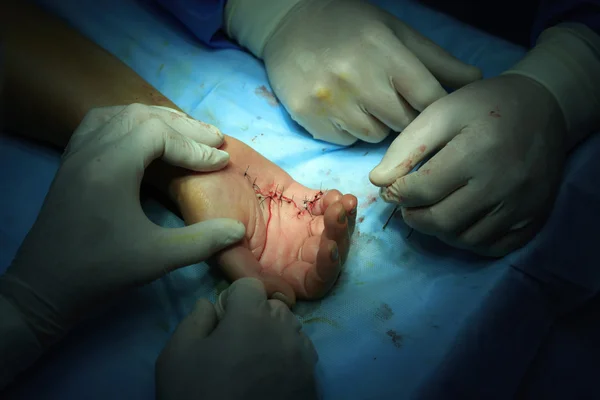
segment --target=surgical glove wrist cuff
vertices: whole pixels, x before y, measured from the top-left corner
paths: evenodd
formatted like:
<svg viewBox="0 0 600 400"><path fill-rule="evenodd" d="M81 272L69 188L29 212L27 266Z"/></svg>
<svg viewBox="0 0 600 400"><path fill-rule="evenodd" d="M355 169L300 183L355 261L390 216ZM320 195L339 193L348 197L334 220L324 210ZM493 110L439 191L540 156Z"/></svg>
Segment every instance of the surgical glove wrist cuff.
<svg viewBox="0 0 600 400"><path fill-rule="evenodd" d="M0 293L0 334L2 339L0 342L0 391L4 388L20 373L26 369L38 359L43 354L44 349L16 306Z"/></svg>
<svg viewBox="0 0 600 400"><path fill-rule="evenodd" d="M229 37L233 38L242 46L246 48L257 57L262 59L263 50L268 40L277 28L280 23L297 4L306 0L228 0L225 9L225 29Z"/></svg>
<svg viewBox="0 0 600 400"><path fill-rule="evenodd" d="M15 308L19 311L22 319L27 325L34 335L44 350L57 342L66 332L65 324L56 323L60 320L58 313L52 305L40 296L28 285L7 272L2 276L0 276L0 295L12 303Z"/></svg>
<svg viewBox="0 0 600 400"><path fill-rule="evenodd" d="M587 136L600 128L600 37L583 24L573 23L564 23L547 29L541 34L535 47L518 63L503 74L518 74L531 78L546 87L558 103L563 113L567 129L566 145L571 149Z"/></svg>

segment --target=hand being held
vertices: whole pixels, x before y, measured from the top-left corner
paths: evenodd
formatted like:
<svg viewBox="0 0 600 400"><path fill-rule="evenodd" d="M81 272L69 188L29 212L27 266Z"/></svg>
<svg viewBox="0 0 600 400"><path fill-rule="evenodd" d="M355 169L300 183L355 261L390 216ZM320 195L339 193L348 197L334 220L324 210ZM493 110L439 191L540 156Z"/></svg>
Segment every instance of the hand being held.
<svg viewBox="0 0 600 400"><path fill-rule="evenodd" d="M211 220L180 229L166 229L153 224L145 215L140 205L139 192L145 168L154 160L160 158L170 164L196 171L213 171L226 167L230 155L210 146L219 146L224 138L216 128L189 118L182 113L171 109L134 104L127 106L101 108L90 111L74 134L63 156L62 162L39 215L8 270L0 279L0 293L16 306L44 347L55 341L89 308L121 290L151 281L176 268L203 261L217 251L236 242L244 236L245 228L241 223L230 219Z"/></svg>
<svg viewBox="0 0 600 400"><path fill-rule="evenodd" d="M332 287L338 276L350 250L350 240L356 220L357 198L350 194L343 194L337 190L317 190L308 188L293 179L289 174L245 144L228 136L223 148L231 155L231 161L225 169L209 174L191 174L173 181L171 188L173 197L187 224L221 217L230 218L241 221L246 227L246 235L240 242L229 247L215 257L216 262L231 280L247 277L259 278L263 281L269 295L293 306L297 298L314 299L324 296Z"/></svg>
<svg viewBox="0 0 600 400"><path fill-rule="evenodd" d="M296 5L283 20L265 45L263 56L272 88L292 117L317 139L347 146L359 140L374 143L384 140L391 130L401 131L422 111L433 102L447 94L440 84L457 88L481 78L481 73L477 68L463 63L392 15L365 1L332 0L328 1L306 0Z"/></svg>
<svg viewBox="0 0 600 400"><path fill-rule="evenodd" d="M565 123L561 110L551 93L532 79L516 75L506 75L473 83L439 100L424 111L392 144L381 162L370 174L371 183L381 187L383 200L400 204L405 222L418 231L436 236L446 243L485 255L502 256L520 247L530 240L544 223L551 208L559 185L565 154L564 145ZM409 173L420 161L440 150L416 172Z"/></svg>

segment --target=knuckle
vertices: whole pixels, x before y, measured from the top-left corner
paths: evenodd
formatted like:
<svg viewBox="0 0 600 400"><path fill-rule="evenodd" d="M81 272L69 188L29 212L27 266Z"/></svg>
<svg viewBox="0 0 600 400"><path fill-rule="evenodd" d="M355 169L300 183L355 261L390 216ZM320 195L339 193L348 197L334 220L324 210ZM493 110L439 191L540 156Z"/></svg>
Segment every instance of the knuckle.
<svg viewBox="0 0 600 400"><path fill-rule="evenodd" d="M332 63L331 68L331 72L337 77L341 79L346 78L348 74L352 72L354 68L351 61L347 58L341 58Z"/></svg>
<svg viewBox="0 0 600 400"><path fill-rule="evenodd" d="M383 24L383 23L375 21L376 22L370 22L365 24L360 31L360 37L363 42L367 44L379 47L383 43L385 43L386 30L390 29Z"/></svg>
<svg viewBox="0 0 600 400"><path fill-rule="evenodd" d="M333 94L331 89L325 84L321 83L317 83L313 88L311 92L311 99L324 103L331 103L333 99Z"/></svg>
<svg viewBox="0 0 600 400"><path fill-rule="evenodd" d="M149 107L140 103L133 103L128 105L127 105L124 110L125 111L129 114L137 115L143 112L147 112Z"/></svg>
<svg viewBox="0 0 600 400"><path fill-rule="evenodd" d="M297 116L303 116L309 113L310 107L308 103L304 97L298 97L288 101L287 108L290 113Z"/></svg>
<svg viewBox="0 0 600 400"><path fill-rule="evenodd" d="M151 117L140 122L138 126L139 128L137 131L138 135L142 136L148 133L157 134L167 133L170 134L174 134L173 130L161 119L158 117Z"/></svg>

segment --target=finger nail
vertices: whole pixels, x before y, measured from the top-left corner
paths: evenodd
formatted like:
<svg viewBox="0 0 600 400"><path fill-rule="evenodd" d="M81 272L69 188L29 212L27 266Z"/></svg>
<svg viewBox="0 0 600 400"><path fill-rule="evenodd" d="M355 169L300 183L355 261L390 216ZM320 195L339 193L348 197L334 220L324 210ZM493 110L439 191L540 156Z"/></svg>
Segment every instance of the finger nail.
<svg viewBox="0 0 600 400"><path fill-rule="evenodd" d="M346 222L346 214L345 210L342 210L339 215L338 217L338 221L341 225L342 224Z"/></svg>
<svg viewBox="0 0 600 400"><path fill-rule="evenodd" d="M337 262L339 258L339 254L338 247L337 245L334 245L331 251L331 260L335 262Z"/></svg>
<svg viewBox="0 0 600 400"><path fill-rule="evenodd" d="M355 216L357 212L357 207L355 207L348 213L352 216Z"/></svg>
<svg viewBox="0 0 600 400"><path fill-rule="evenodd" d="M280 292L276 292L270 297L273 299L281 301L289 307L291 302L287 296Z"/></svg>

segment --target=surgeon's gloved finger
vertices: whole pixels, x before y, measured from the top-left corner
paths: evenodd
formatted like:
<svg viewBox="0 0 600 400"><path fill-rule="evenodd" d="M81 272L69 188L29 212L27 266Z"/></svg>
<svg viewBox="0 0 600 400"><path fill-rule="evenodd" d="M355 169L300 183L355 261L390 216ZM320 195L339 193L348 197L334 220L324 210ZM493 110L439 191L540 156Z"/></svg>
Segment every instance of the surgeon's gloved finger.
<svg viewBox="0 0 600 400"><path fill-rule="evenodd" d="M402 216L405 223L419 232L440 237L456 237L476 223L492 211L492 207L489 202L485 202L484 193L475 189L471 185L467 185L454 192L439 202L431 206L414 208L402 208Z"/></svg>
<svg viewBox="0 0 600 400"><path fill-rule="evenodd" d="M148 167L151 162L158 158L174 166L188 169L193 171L206 172L219 170L225 167L229 161L229 154L225 152L196 142L177 132L163 121L159 119L150 119L138 126L121 140L130 147L131 151L123 152L123 156L129 158L135 162L135 157L131 157L132 154L142 154L144 168Z"/></svg>
<svg viewBox="0 0 600 400"><path fill-rule="evenodd" d="M165 377L168 381L175 374L178 368L186 368L186 366L181 364L185 360L189 360L190 353L192 353L199 340L206 338L212 333L217 325L218 321L214 306L207 299L201 299L196 302L191 313L184 318L176 328L173 334L160 354L156 361L157 385L161 388L165 382ZM160 398L169 398L163 396Z"/></svg>
<svg viewBox="0 0 600 400"><path fill-rule="evenodd" d="M406 24L396 20L393 26L394 31L404 44L425 66L438 80L443 85L455 89L459 88L482 78L482 74L479 68L464 63L424 36Z"/></svg>
<svg viewBox="0 0 600 400"><path fill-rule="evenodd" d="M354 144L358 139L354 136L344 130L336 124L337 121L317 116L303 116L293 118L316 139L341 146L348 146Z"/></svg>
<svg viewBox="0 0 600 400"><path fill-rule="evenodd" d="M213 147L220 147L224 141L224 134L215 126L195 119L180 111L161 106L149 106L150 117L158 117L162 119L175 130L181 134L199 143Z"/></svg>
<svg viewBox="0 0 600 400"><path fill-rule="evenodd" d="M296 300L296 296L295 292L288 282L286 282L281 276L265 275L261 274L262 267L252 252L243 244L239 244L221 253L217 257L217 261L221 269L227 276L231 280L235 282L243 278L254 278L260 280L264 286L268 297L280 300L290 307L294 307Z"/></svg>
<svg viewBox="0 0 600 400"><path fill-rule="evenodd" d="M502 202L489 209L488 213L481 218L457 237L456 242L462 247L475 250L490 249L496 243L503 242L495 248L501 248L512 243L517 239L526 236L528 232L530 239L540 226L539 220L534 220L526 218L522 218L518 220L511 218L511 210L506 209Z"/></svg>
<svg viewBox="0 0 600 400"><path fill-rule="evenodd" d="M146 233L151 237L146 242L146 248L140 249L148 260L144 270L146 274L150 274L147 280L152 280L162 276L165 272L169 272L182 267L205 261L219 251L240 241L245 236L245 226L237 220L221 218L209 220L180 228L165 228L153 225L148 220L149 228ZM148 265L156 265L155 269L151 270Z"/></svg>
<svg viewBox="0 0 600 400"><path fill-rule="evenodd" d="M456 142L451 146L446 146L418 169L398 179L390 186L382 190L388 191L387 196L395 199L403 207L423 207L432 205L448 197L454 192L468 183L472 175L462 157L456 157ZM470 190L472 200L477 201L481 195Z"/></svg>
<svg viewBox="0 0 600 400"><path fill-rule="evenodd" d="M309 363L309 364L314 365L319 361L319 357L315 347L313 343L307 335L303 332L299 332L303 346L305 350L305 354Z"/></svg>
<svg viewBox="0 0 600 400"><path fill-rule="evenodd" d="M390 37L387 41L389 47L388 52L390 59L387 73L391 76L393 85L400 95L417 111L421 112L431 104L447 94L438 81L419 59L390 31L389 33Z"/></svg>
<svg viewBox="0 0 600 400"><path fill-rule="evenodd" d="M493 243L487 246L475 248L473 251L478 254L485 256L498 258L503 257L510 253L519 249L528 243L536 234L540 230L541 223L532 223L522 228L514 231L510 231Z"/></svg>
<svg viewBox="0 0 600 400"><path fill-rule="evenodd" d="M403 97L399 95L391 82L389 82L389 86L381 90L365 93L363 94L364 98L365 109L368 112L395 132L399 132L403 130L416 118L418 114Z"/></svg>
<svg viewBox="0 0 600 400"><path fill-rule="evenodd" d="M355 137L368 143L378 143L385 139L390 132L390 128L357 105L353 104L346 112L342 113L340 118L330 117L330 119L335 126Z"/></svg>
<svg viewBox="0 0 600 400"><path fill-rule="evenodd" d="M382 187L390 185L403 176L409 173L416 165L433 152L439 149L451 140L459 131L456 120L452 114L453 109L443 104L436 103L418 116L392 143L380 163L369 174L370 181L376 186Z"/></svg>
<svg viewBox="0 0 600 400"><path fill-rule="evenodd" d="M522 247L530 241L540 229L540 222L533 222L515 230L505 230L500 233L493 235L494 239L486 241L479 240L475 235L469 236L455 236L439 237L440 240L454 247L470 251L476 254L487 257L501 258L514 251Z"/></svg>

